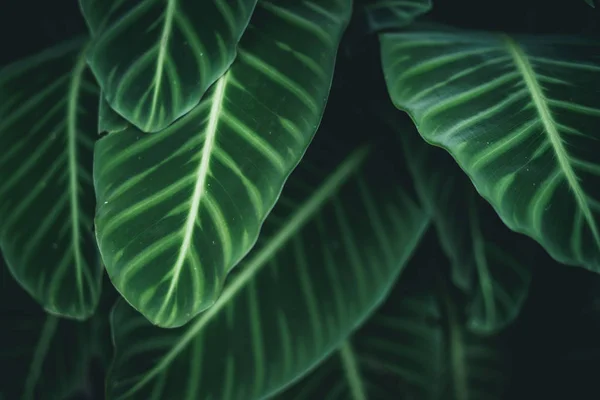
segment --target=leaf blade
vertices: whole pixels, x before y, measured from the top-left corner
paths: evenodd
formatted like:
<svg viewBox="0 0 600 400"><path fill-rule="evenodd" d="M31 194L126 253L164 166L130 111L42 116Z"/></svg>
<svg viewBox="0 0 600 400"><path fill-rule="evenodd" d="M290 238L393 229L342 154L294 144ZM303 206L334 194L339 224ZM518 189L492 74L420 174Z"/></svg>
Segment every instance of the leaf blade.
<svg viewBox="0 0 600 400"><path fill-rule="evenodd" d="M50 49L38 55L10 66L0 72L0 90L9 100L0 111L4 117L0 126L0 145L7 150L0 158L0 172L7 177L0 185L0 244L11 272L24 288L50 313L77 319L85 319L93 313L99 299L102 271L92 231L92 214L95 207L91 177L93 135L96 123L97 89L86 73L84 53L85 40L77 39Z"/></svg>
<svg viewBox="0 0 600 400"><path fill-rule="evenodd" d="M593 71L600 70L593 49L598 45L593 39L562 37L533 38L520 36L507 41L506 37L486 33L476 37L452 30L430 29L431 30L382 37L382 42L389 90L397 107L407 110L415 121L424 139L448 150L470 177L479 193L491 203L506 225L535 239L558 261L598 271L600 264L600 237L598 233L599 216L597 182L599 169L592 157L597 141L592 127L600 114L586 83L593 78ZM439 83L426 89L421 85L408 89L407 83L412 84L425 75L435 76ZM408 66L400 57L410 55L424 61L418 66ZM440 46L446 46L436 58L433 52ZM559 54L570 54L570 61L561 60ZM465 107L473 107L466 116ZM560 208L567 211L559 215Z"/></svg>

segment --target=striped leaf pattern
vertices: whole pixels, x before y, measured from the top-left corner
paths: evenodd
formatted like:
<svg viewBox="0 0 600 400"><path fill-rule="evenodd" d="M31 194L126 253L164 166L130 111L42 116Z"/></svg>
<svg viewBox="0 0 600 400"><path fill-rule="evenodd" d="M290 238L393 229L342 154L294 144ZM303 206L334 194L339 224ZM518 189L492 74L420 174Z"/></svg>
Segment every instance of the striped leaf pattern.
<svg viewBox="0 0 600 400"><path fill-rule="evenodd" d="M93 313L99 298L102 271L93 232L94 193L92 179L92 156L97 120L98 90L86 66L83 52L84 40L74 40L0 70L0 219L0 246L12 274L25 289L50 313L77 319L87 318Z"/></svg>
<svg viewBox="0 0 600 400"><path fill-rule="evenodd" d="M182 0L80 0L80 6L94 39L88 55L88 62L111 107L144 132L158 132L195 107L208 89L230 66L236 55L235 48L247 26L257 0L214 0L208 1Z"/></svg>
<svg viewBox="0 0 600 400"><path fill-rule="evenodd" d="M454 296L441 296L430 274L413 273L428 267L412 262L406 274L398 283L382 307L347 341L327 360L305 378L280 395L276 400L310 400L314 399L343 400L467 400L502 399L502 387L507 374L505 361L498 353L500 343L493 340L480 338L465 330ZM416 259L425 261L433 252L430 246L421 246Z"/></svg>
<svg viewBox="0 0 600 400"><path fill-rule="evenodd" d="M382 30L403 28L413 22L413 20L430 11L432 7L432 0L374 0L373 2L365 6L367 21L370 32L377 32Z"/></svg>
<svg viewBox="0 0 600 400"><path fill-rule="evenodd" d="M544 258L535 242L518 234L511 234L489 206L477 193L468 179L448 154L442 150L429 145L419 137L418 132L411 132L398 121L396 130L401 132L404 154L412 174L419 197L432 216L440 243L450 261L453 283L468 295L468 327L478 333L492 333L500 331L515 320L528 294L534 264L541 263Z"/></svg>
<svg viewBox="0 0 600 400"><path fill-rule="evenodd" d="M45 313L18 284L10 275L0 256L0 316L3 325L2 334L2 346L0 346L0 367L3 371L0 375L0 399L8 399L34 400L38 399L59 400L71 398L83 388L88 370L90 355L91 320L84 322L70 321Z"/></svg>
<svg viewBox="0 0 600 400"><path fill-rule="evenodd" d="M480 194L491 203L506 225L537 240L558 262L584 267L600 273L600 166L597 155L600 149L599 133L600 107L595 83L600 76L600 41L593 39L562 37L513 37L488 33L428 29L424 30L381 35L382 55L388 89L396 106L409 112L423 137L429 142L446 149L469 176Z"/></svg>
<svg viewBox="0 0 600 400"><path fill-rule="evenodd" d="M155 135L145 135L134 127L101 139L95 149L95 185L99 207L96 214L97 238L106 268L113 283L130 304L155 324L164 327L182 326L201 311L211 306L221 291L225 277L254 244L264 219L273 206L289 173L297 165L319 125L330 87L338 43L351 11L351 0L330 0L317 3L296 0L277 3L261 2L239 48L236 62L193 111L167 129Z"/></svg>
<svg viewBox="0 0 600 400"><path fill-rule="evenodd" d="M260 399L274 393L303 374L338 346L385 297L419 240L428 223L428 218L394 177L400 178L404 173L388 161L392 155L381 147L358 147L341 159L337 156L343 145L336 142L334 146L316 142L288 182L280 200L266 222L258 244L230 278L225 289L214 305L183 328L168 330L153 327L123 301L113 311L111 326L115 343L115 357L108 380L108 398L113 399L146 399L151 395L187 399Z"/></svg>

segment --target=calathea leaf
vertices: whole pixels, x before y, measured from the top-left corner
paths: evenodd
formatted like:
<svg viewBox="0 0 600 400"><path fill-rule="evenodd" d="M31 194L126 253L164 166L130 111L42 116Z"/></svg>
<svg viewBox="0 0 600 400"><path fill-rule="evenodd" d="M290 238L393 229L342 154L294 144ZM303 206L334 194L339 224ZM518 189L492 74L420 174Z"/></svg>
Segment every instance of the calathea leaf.
<svg viewBox="0 0 600 400"><path fill-rule="evenodd" d="M48 312L78 319L88 318L93 312L99 299L102 271L93 234L94 191L92 185L92 155L97 121L98 91L85 64L84 50L85 40L74 40L0 70L0 177L0 246L12 275Z"/></svg>
<svg viewBox="0 0 600 400"><path fill-rule="evenodd" d="M537 244L528 238L509 231L487 203L479 196L468 179L448 154L422 140L418 133L404 128L407 124L390 115L390 122L395 125L402 139L404 154L413 177L419 197L430 213L441 245L450 261L453 283L467 294L469 300L467 316L469 328L479 333L492 333L502 329L515 320L527 296L531 280L533 265L544 259L544 254L539 252Z"/></svg>
<svg viewBox="0 0 600 400"><path fill-rule="evenodd" d="M230 66L236 55L235 47L247 26L257 0L215 1L173 0L164 1L142 0L127 1L113 0L79 0L82 12L94 37L88 56L88 62L110 106L138 128L146 132L158 132L195 107L208 89Z"/></svg>
<svg viewBox="0 0 600 400"><path fill-rule="evenodd" d="M350 15L350 0L329 0L315 4L297 0L276 3L261 2L238 50L238 59L194 110L169 128L155 135L145 135L133 127L99 140L95 150L95 184L99 207L96 216L98 244L111 279L126 300L155 324L165 327L180 327L201 311L212 305L220 292L226 275L253 246L264 219L273 206L288 175L301 158L319 124L330 87L338 42Z"/></svg>
<svg viewBox="0 0 600 400"><path fill-rule="evenodd" d="M515 37L488 33L427 30L381 35L382 55L388 89L395 105L409 112L424 139L447 150L469 176L480 194L491 203L506 225L535 239L558 261L600 272L600 166L597 155L600 148L600 136L596 128L600 120L600 110L594 84L600 75L599 42L593 38Z"/></svg>
<svg viewBox="0 0 600 400"><path fill-rule="evenodd" d="M92 320L80 322L63 319L46 313L24 292L10 275L0 256L0 317L2 321L2 345L0 349L0 367L3 371L0 375L0 399L13 399L32 400L37 399L62 400L81 393L86 383L91 355Z"/></svg>
<svg viewBox="0 0 600 400"><path fill-rule="evenodd" d="M386 295L419 241L429 220L399 182L405 174L388 161L393 155L383 149L395 146L363 147L340 154L348 135L336 138L334 147L318 139L327 137L327 132L319 135L301 164L287 183L281 198L265 224L258 244L229 278L225 289L214 305L184 327L171 330L155 328L123 301L113 311L111 323L115 347L115 357L108 380L108 398L113 399L147 399L151 392L158 397L167 392L172 398L260 399L274 393L304 373L337 347Z"/></svg>
<svg viewBox="0 0 600 400"><path fill-rule="evenodd" d="M382 30L402 28L412 23L414 19L430 11L432 7L432 0L374 0L365 6L365 11L370 32L377 32Z"/></svg>
<svg viewBox="0 0 600 400"><path fill-rule="evenodd" d="M334 354L311 373L277 398L283 400L305 400L320 398L347 400L405 399L436 400L503 399L503 385L509 373L507 359L500 351L502 343L494 339L481 338L469 332L465 327L456 296L436 288L435 279L430 272L423 273L429 259L437 270L440 264L430 255L437 253L425 240L404 276L396 285L387 300L351 338L343 343Z"/></svg>

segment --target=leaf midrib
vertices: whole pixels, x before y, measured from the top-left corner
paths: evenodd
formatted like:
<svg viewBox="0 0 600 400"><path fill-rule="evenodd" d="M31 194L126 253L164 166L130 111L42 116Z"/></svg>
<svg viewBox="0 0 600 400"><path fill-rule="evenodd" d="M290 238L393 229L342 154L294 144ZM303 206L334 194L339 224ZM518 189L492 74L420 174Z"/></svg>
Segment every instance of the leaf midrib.
<svg viewBox="0 0 600 400"><path fill-rule="evenodd" d="M240 273L223 291L212 307L199 316L197 321L191 323L188 330L166 355L161 358L150 371L121 397L127 398L146 385L175 359L208 323L254 278L263 266L267 265L272 256L284 246L310 219L323 205L352 175L363 163L370 152L370 147L364 146L349 155L304 204L300 206L288 221L254 257L250 258Z"/></svg>
<svg viewBox="0 0 600 400"><path fill-rule="evenodd" d="M82 273L82 256L79 242L80 234L79 211L78 186L77 144L77 109L82 79L86 66L86 61L85 54L87 46L79 54L73 73L69 89L69 99L67 113L68 158L69 168L70 211L71 215L72 240L73 252L75 260L77 288L81 307L84 308Z"/></svg>
<svg viewBox="0 0 600 400"><path fill-rule="evenodd" d="M201 202L205 195L211 157L214 149L219 119L222 111L229 74L227 72L217 83L212 100L212 106L209 115L205 139L199 166L196 175L196 183L184 229L183 240L174 266L174 270L168 290L162 305L157 314L155 319L159 321L171 299L178 282L186 257L190 248L196 222L198 215Z"/></svg>
<svg viewBox="0 0 600 400"><path fill-rule="evenodd" d="M156 109L158 102L163 75L163 71L167 52L168 44L171 34L173 21L176 11L177 0L168 0L163 28L159 45L159 51L156 63L155 75L153 81L154 85L152 102L149 117L146 126L146 131L150 130L154 121L156 113Z"/></svg>
<svg viewBox="0 0 600 400"><path fill-rule="evenodd" d="M540 84L537 79L535 71L530 63L527 55L513 39L505 35L504 40L506 47L523 79L530 94L536 109L545 129L544 129L552 146L560 167L586 220L594 237L595 242L598 248L600 248L600 232L595 221L587 201L586 195L571 164L569 155L564 145L548 103L547 99Z"/></svg>

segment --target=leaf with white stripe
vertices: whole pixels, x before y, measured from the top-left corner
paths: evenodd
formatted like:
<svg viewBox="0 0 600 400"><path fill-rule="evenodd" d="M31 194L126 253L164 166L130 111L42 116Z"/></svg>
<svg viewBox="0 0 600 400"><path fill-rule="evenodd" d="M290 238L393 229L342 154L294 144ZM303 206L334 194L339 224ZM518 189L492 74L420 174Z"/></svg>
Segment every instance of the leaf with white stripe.
<svg viewBox="0 0 600 400"><path fill-rule="evenodd" d="M402 28L410 24L418 17L429 12L432 7L432 0L375 0L365 6L367 22L370 32L377 32L382 30Z"/></svg>
<svg viewBox="0 0 600 400"><path fill-rule="evenodd" d="M418 400L432 400L503 399L503 393L509 371L507 361L499 351L502 344L494 339L480 338L467 331L463 321L457 296L447 295L435 287L435 276L423 272L428 266L411 261L405 275L396 285L387 300L351 338L342 344L338 350L310 374L275 399L280 400L308 400L317 399L340 400L386 400L395 399ZM425 240L414 260L435 262L431 255L435 253Z"/></svg>
<svg viewBox="0 0 600 400"><path fill-rule="evenodd" d="M557 37L513 37L500 34L429 29L425 30L381 35L383 62L388 89L395 105L409 112L424 139L447 150L469 176L480 194L491 203L506 225L535 239L558 261L600 272L600 163L598 157L600 150L600 98L596 89L600 81L600 40L591 38Z"/></svg>
<svg viewBox="0 0 600 400"><path fill-rule="evenodd" d="M295 0L260 3L239 47L237 60L194 110L164 131L149 136L132 127L105 137L96 144L94 174L99 207L96 215L97 237L101 253L111 280L128 302L156 325L167 327L181 326L214 303L229 272L253 246L265 217L272 208L288 175L301 159L320 122L330 88L338 43L350 16L351 0L328 0L317 3Z"/></svg>
<svg viewBox="0 0 600 400"><path fill-rule="evenodd" d="M88 56L88 62L110 106L131 123L145 132L156 132L162 130L194 108L209 88L230 66L236 55L236 46L247 26L257 0L214 0L208 1L186 0L80 0L81 9L94 38Z"/></svg>
<svg viewBox="0 0 600 400"><path fill-rule="evenodd" d="M92 320L81 322L68 320L47 314L31 298L10 275L0 255L0 318L2 322L2 346L0 346L0 399L10 399L33 400L38 399L63 400L82 393L88 377L91 356Z"/></svg>
<svg viewBox="0 0 600 400"><path fill-rule="evenodd" d="M337 347L369 314L383 300L415 248L428 224L428 218L400 182L407 174L392 163L395 146L361 147L339 154L347 135L339 135L332 146L321 140L333 131L321 133L286 185L281 198L265 223L258 244L230 277L224 291L213 306L182 328L164 330L153 326L123 301L114 309L111 323L116 349L107 387L109 399L146 399L151 396L194 399L203 398L249 400L263 398L274 393L304 373Z"/></svg>
<svg viewBox="0 0 600 400"><path fill-rule="evenodd" d="M394 118L397 132L401 134L404 154L414 179L416 189L422 202L431 213L440 243L450 261L453 283L468 296L467 315L469 328L475 332L489 334L502 330L516 319L527 297L531 281L533 265L543 262L544 256L537 244L531 239L509 231L487 203L477 193L469 180L450 156L442 150L426 143L417 132L404 129L405 124Z"/></svg>
<svg viewBox="0 0 600 400"><path fill-rule="evenodd" d="M99 92L85 64L84 50L85 40L74 40L0 70L0 177L0 246L12 274L26 290L50 313L77 319L85 319L93 313L100 295L102 270L93 233L93 216L95 205L92 177L92 152L96 134Z"/></svg>

